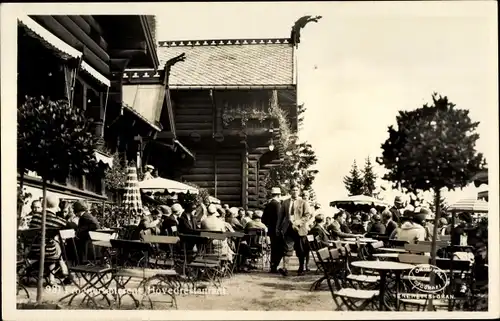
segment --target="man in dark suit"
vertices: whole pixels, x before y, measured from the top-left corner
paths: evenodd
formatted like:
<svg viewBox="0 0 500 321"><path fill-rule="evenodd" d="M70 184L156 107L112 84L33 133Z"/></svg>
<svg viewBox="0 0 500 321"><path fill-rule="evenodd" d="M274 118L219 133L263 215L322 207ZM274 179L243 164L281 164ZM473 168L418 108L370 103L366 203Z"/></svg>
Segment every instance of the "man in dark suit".
<svg viewBox="0 0 500 321"><path fill-rule="evenodd" d="M309 234L314 236L318 242L318 246L322 248L323 247L328 247L330 244L330 233L325 229L323 225L324 223L324 217L322 214L318 214L315 218L315 224L311 229L309 233Z"/></svg>
<svg viewBox="0 0 500 321"><path fill-rule="evenodd" d="M306 257L309 253L309 248L307 239L307 235L309 228L309 222L311 214L308 203L299 197L300 190L298 186L294 184L292 184L290 193L291 197L283 201L281 208L277 226L277 234L284 239L285 251L283 259L283 268L279 270L280 274L287 277L288 273L287 268L290 256L292 256L294 248L299 261L298 275L302 275L305 273L304 268Z"/></svg>
<svg viewBox="0 0 500 321"><path fill-rule="evenodd" d="M197 223L194 214L196 210L196 206L194 204L189 207L192 207L185 212L180 204L174 204L172 207L173 214L177 217L179 223L178 226L178 232L182 234L193 235L197 235ZM184 237L183 241L186 246L186 250L192 251L198 240L197 238Z"/></svg>
<svg viewBox="0 0 500 321"><path fill-rule="evenodd" d="M382 222L385 226L385 236L390 237L397 228L397 223L392 220L392 213L388 210L384 210L382 213Z"/></svg>
<svg viewBox="0 0 500 321"><path fill-rule="evenodd" d="M267 226L268 230L268 235L270 238L271 244L270 273L278 273L278 267L282 258L283 247L283 243L281 238L277 237L277 222L278 218L281 208L281 200L280 202L281 191L279 187L276 187L271 189L271 200L267 204L264 210L262 218L262 222Z"/></svg>

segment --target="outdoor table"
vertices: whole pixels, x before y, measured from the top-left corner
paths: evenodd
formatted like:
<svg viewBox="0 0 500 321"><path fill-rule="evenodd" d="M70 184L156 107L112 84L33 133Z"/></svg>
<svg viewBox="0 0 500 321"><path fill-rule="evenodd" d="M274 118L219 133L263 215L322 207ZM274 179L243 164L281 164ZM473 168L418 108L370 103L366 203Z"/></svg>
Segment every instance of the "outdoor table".
<svg viewBox="0 0 500 321"><path fill-rule="evenodd" d="M345 241L358 241L368 243L378 242L377 240L369 238L362 238L356 239L358 238L347 237L349 238L344 238Z"/></svg>
<svg viewBox="0 0 500 321"><path fill-rule="evenodd" d="M92 244L96 246L106 247L111 248L112 246L110 241L104 241L100 240L98 241L93 241Z"/></svg>
<svg viewBox="0 0 500 321"><path fill-rule="evenodd" d="M99 229L94 232L104 233L111 234L116 232L116 229Z"/></svg>
<svg viewBox="0 0 500 321"><path fill-rule="evenodd" d="M372 255L374 256L372 257L380 258L397 259L399 257L399 253L376 253Z"/></svg>
<svg viewBox="0 0 500 321"><path fill-rule="evenodd" d="M385 252L404 253L406 253L408 252L404 249L396 248L380 248L377 250Z"/></svg>
<svg viewBox="0 0 500 321"><path fill-rule="evenodd" d="M344 244L355 245L359 243L355 241L349 241L343 240L339 242L342 244ZM361 245L365 245L368 243L364 242L361 242L360 240L359 244Z"/></svg>
<svg viewBox="0 0 500 321"><path fill-rule="evenodd" d="M414 268L414 266L409 264L402 263L389 261L354 261L350 265L364 269L369 269L374 270L379 272L380 276L380 280L379 307L380 311L388 310L388 306L386 305L384 300L386 289L386 275L388 271L395 271L396 275L396 307L399 308L399 300L398 296L399 292L399 286L400 272L404 270L410 270Z"/></svg>

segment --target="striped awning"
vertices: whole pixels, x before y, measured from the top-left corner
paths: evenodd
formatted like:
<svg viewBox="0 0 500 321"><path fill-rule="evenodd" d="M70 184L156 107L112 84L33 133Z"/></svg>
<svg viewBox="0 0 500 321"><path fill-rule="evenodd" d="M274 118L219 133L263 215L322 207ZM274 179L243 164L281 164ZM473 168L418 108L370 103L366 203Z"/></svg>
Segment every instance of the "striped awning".
<svg viewBox="0 0 500 321"><path fill-rule="evenodd" d="M106 155L97 150L95 152L94 150L94 155L97 161L97 162L101 162L107 165L111 168L113 167L113 158Z"/></svg>
<svg viewBox="0 0 500 321"><path fill-rule="evenodd" d="M140 192L138 184L137 172L135 167L129 167L127 170L127 180L125 189L125 193L123 203L124 208L131 213L138 214L142 213L142 201Z"/></svg>
<svg viewBox="0 0 500 321"><path fill-rule="evenodd" d="M485 201L480 199L462 199L455 203L449 206L448 206L447 210L449 211L462 212L483 213L487 213L488 211L488 202Z"/></svg>
<svg viewBox="0 0 500 321"><path fill-rule="evenodd" d="M24 27L29 35L40 40L44 45L50 49L55 51L62 59L80 58L83 54L63 41L29 17L27 16L19 16L18 19L19 23Z"/></svg>
<svg viewBox="0 0 500 321"><path fill-rule="evenodd" d="M28 34L38 39L48 48L55 51L58 56L63 59L79 58L82 57L82 53L65 42L53 34L28 16L21 16L17 18L21 25L24 26ZM110 80L108 79L83 60L80 68L98 81L110 88Z"/></svg>

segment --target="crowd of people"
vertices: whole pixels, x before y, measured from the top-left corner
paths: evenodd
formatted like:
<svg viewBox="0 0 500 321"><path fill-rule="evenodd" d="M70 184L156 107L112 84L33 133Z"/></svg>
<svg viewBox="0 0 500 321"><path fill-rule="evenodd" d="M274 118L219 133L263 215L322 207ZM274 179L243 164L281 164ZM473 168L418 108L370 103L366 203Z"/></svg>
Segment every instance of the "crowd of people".
<svg viewBox="0 0 500 321"><path fill-rule="evenodd" d="M282 199L280 188L272 188L271 197L263 210L247 210L226 205L205 204L197 202L186 202L182 204L173 197L166 205L143 206L142 215L134 217L135 221L127 225L128 234L120 237L135 240L142 240L147 234L164 235L194 235L197 231L220 232L241 232L247 234L252 231L261 231L270 249L270 273L278 273L284 276L289 274L290 257L295 253L299 262L297 274L302 275L310 271L309 264L310 250L307 235L313 235L326 247L330 241L350 237L376 236L407 241L409 243L432 240L434 215L425 207L415 208L404 204L400 197L396 197L392 207L384 209L370 208L368 212L357 211L353 213L340 209L333 217L327 217L318 206L310 202L307 192L302 194L298 185L291 185L289 198ZM88 231L96 231L103 227L99 220L85 201L77 201L71 204L48 195L46 223L51 230L74 228L79 262L85 262L88 258L90 238ZM445 213L439 221L437 230L440 235L450 235L452 245L472 245L486 261L487 233L487 220L476 221L469 213L460 213L455 221L455 228L452 228L449 215ZM236 242L233 237L222 241L214 240L212 245L214 250L230 261L235 260L235 253L239 254L237 263L239 271L246 272L256 267L251 261L249 245L246 240ZM70 278L67 267L62 258L57 233L49 233L46 242L45 258L58 260L62 273ZM34 200L31 205L31 212L26 216L20 229L40 228L42 207L41 200ZM39 257L39 238L32 247L32 257ZM189 251L196 251L197 246L196 242L187 242ZM116 222L115 227L119 227L120 223Z"/></svg>

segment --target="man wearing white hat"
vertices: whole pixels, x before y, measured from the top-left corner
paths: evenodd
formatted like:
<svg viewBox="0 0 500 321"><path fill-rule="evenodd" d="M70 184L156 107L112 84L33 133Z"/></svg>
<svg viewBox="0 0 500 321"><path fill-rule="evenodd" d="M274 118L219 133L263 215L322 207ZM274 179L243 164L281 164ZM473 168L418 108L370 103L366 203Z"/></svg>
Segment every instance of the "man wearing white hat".
<svg viewBox="0 0 500 321"><path fill-rule="evenodd" d="M277 227L277 222L278 216L281 210L281 200L280 202L281 191L279 187L275 187L271 189L271 197L272 197L265 207L262 217L262 223L267 226L268 230L268 236L270 237L271 245L271 253L270 262L271 266L270 273L278 273L278 267L280 263L282 256L283 249L284 245L280 238L278 238L276 233Z"/></svg>
<svg viewBox="0 0 500 321"><path fill-rule="evenodd" d="M144 179L143 180L153 179L155 177L152 174L154 170L154 167L151 165L146 165L145 167L146 171L144 175Z"/></svg>

